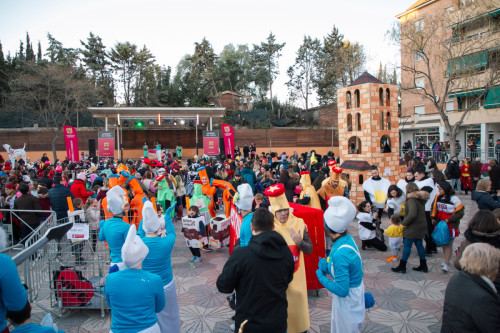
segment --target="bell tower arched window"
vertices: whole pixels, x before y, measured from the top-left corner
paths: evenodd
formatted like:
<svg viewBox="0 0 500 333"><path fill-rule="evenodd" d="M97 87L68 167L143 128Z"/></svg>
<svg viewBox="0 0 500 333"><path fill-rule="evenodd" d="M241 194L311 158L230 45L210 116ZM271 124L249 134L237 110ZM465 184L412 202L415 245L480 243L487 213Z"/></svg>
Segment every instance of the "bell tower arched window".
<svg viewBox="0 0 500 333"><path fill-rule="evenodd" d="M386 127L389 131L391 128L391 114L392 113L388 112L387 111L385 120L386 122Z"/></svg>
<svg viewBox="0 0 500 333"><path fill-rule="evenodd" d="M385 135L383 135L380 140L380 144L381 152L384 153L389 153L392 151L391 146L391 142L389 136Z"/></svg>
<svg viewBox="0 0 500 333"><path fill-rule="evenodd" d="M388 87L386 90L386 106L390 106L390 90Z"/></svg>
<svg viewBox="0 0 500 333"><path fill-rule="evenodd" d="M356 136L353 136L349 138L348 143L348 150L349 154L361 154L362 152L361 142L360 138Z"/></svg>
<svg viewBox="0 0 500 333"><path fill-rule="evenodd" d="M379 106L384 106L384 90L385 89L381 88L379 90Z"/></svg>
<svg viewBox="0 0 500 333"><path fill-rule="evenodd" d="M380 120L379 118L380 129L383 130L384 130L384 124L385 126L384 119L384 112L382 111L381 110L379 114Z"/></svg>
<svg viewBox="0 0 500 333"><path fill-rule="evenodd" d="M354 106L355 108L359 108L360 106L360 93L358 89L356 89L354 93Z"/></svg>
<svg viewBox="0 0 500 333"><path fill-rule="evenodd" d="M351 93L349 90L346 94L346 107L347 109L351 109L352 107L352 98Z"/></svg>
<svg viewBox="0 0 500 333"><path fill-rule="evenodd" d="M358 111L358 113L356 113L356 120L357 130L360 131L361 131L361 115Z"/></svg>
<svg viewBox="0 0 500 333"><path fill-rule="evenodd" d="M347 116L347 131L351 131L353 130L352 121L352 116L353 115L349 114Z"/></svg>

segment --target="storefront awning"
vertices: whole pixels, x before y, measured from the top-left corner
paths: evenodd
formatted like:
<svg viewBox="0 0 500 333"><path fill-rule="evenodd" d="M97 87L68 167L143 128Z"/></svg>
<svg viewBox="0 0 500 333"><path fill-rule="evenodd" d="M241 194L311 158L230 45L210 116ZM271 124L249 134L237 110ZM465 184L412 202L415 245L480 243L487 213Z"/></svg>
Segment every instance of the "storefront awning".
<svg viewBox="0 0 500 333"><path fill-rule="evenodd" d="M454 98L470 96L479 95L483 93L484 91L484 89L477 89L475 90L465 91L452 94L448 95L449 98Z"/></svg>
<svg viewBox="0 0 500 333"><path fill-rule="evenodd" d="M489 90L484 103L484 109L500 108L500 86L497 86L490 89Z"/></svg>
<svg viewBox="0 0 500 333"><path fill-rule="evenodd" d="M489 13L489 15L493 17L498 16L500 15L500 9L496 9Z"/></svg>

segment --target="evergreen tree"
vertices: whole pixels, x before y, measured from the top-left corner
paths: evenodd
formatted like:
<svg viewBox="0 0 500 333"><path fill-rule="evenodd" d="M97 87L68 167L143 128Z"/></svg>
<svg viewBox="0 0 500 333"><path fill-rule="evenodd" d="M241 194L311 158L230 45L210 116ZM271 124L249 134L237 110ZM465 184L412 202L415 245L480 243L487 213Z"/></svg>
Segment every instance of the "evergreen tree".
<svg viewBox="0 0 500 333"><path fill-rule="evenodd" d="M380 61L379 66L379 68L377 76L377 79L382 81L383 71L382 64Z"/></svg>
<svg viewBox="0 0 500 333"><path fill-rule="evenodd" d="M387 74L387 68L385 64L384 66L383 73L381 81L385 83L389 82L388 81Z"/></svg>
<svg viewBox="0 0 500 333"><path fill-rule="evenodd" d="M254 80L255 84L259 89L261 93L261 96L265 96L269 90L272 111L274 112L274 108L272 86L275 79L279 72L279 67L278 60L281 55L281 51L286 43L281 43L283 44L276 43L276 37L271 31L269 35L266 39L266 43L262 41L260 45L253 45L252 55L254 74ZM280 117L279 110L278 111L278 118Z"/></svg>
<svg viewBox="0 0 500 333"><path fill-rule="evenodd" d="M318 53L317 70L318 75L317 76L315 86L316 86L319 102L323 105L332 103L336 101L336 93L340 79L342 70L340 65L342 60L342 49L344 44L343 39L344 37L334 25L332 31L324 38L322 46Z"/></svg>
<svg viewBox="0 0 500 333"><path fill-rule="evenodd" d="M40 41L38 41L38 45L37 58L37 63L40 63L42 60L42 50Z"/></svg>
<svg viewBox="0 0 500 333"><path fill-rule="evenodd" d="M47 49L47 53L45 55L49 57L49 62L59 64L63 66L75 66L78 54L77 50L70 48L64 48L62 43L54 38L49 32L47 35L49 41L49 45Z"/></svg>
<svg viewBox="0 0 500 333"><path fill-rule="evenodd" d="M289 80L287 83L292 101L299 99L303 100L305 110L308 111L309 107L309 98L312 93L316 76L316 64L318 60L318 51L319 53L321 42L317 39L313 39L309 36L304 36L304 40L297 53L294 65L289 67L288 72ZM301 115L299 115L299 119L301 119Z"/></svg>
<svg viewBox="0 0 500 333"><path fill-rule="evenodd" d="M19 51L16 58L18 58L20 60L25 60L24 47L24 45L22 41L20 41Z"/></svg>
<svg viewBox="0 0 500 333"><path fill-rule="evenodd" d="M390 80L390 84L396 85L398 84L397 82L397 78L396 67L395 69L394 67L392 76Z"/></svg>
<svg viewBox="0 0 500 333"><path fill-rule="evenodd" d="M26 61L30 62L34 62L35 60L35 56L32 44L28 33L26 33Z"/></svg>
<svg viewBox="0 0 500 333"><path fill-rule="evenodd" d="M199 93L201 94L200 98L216 97L217 101L219 97L217 87L215 83L216 62L218 58L209 42L204 37L201 43L195 43L195 50L193 56L188 58L192 65L192 69L190 73L191 78L198 82L200 88ZM220 102L217 102L218 106L220 106Z"/></svg>
<svg viewBox="0 0 500 333"><path fill-rule="evenodd" d="M156 106L159 104L157 92L158 78L161 74L161 70L155 63L155 58L147 48L145 46L135 55L134 60L137 72L136 82L134 92L134 106Z"/></svg>
<svg viewBox="0 0 500 333"><path fill-rule="evenodd" d="M232 44L228 44L223 49L218 58L216 63L217 69L214 74L217 87L219 91L229 90L245 94L250 94L251 90L250 86L252 78L251 77L250 53L248 45L239 45L236 47Z"/></svg>
<svg viewBox="0 0 500 333"><path fill-rule="evenodd" d="M137 67L135 62L135 58L137 54L137 46L129 42L121 43L119 41L111 51L110 56L113 63L112 67L118 71L119 79L123 86L125 104L129 107L132 103L132 94L134 89L135 81L137 74Z"/></svg>

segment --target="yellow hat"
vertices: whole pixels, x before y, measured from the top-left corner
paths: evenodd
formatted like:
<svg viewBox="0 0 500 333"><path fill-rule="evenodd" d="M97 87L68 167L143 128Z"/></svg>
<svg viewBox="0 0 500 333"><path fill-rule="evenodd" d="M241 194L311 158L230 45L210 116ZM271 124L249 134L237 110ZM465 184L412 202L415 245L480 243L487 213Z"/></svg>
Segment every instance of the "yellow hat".
<svg viewBox="0 0 500 333"><path fill-rule="evenodd" d="M301 172L300 173L300 181L299 181L303 188L304 190L307 186L311 185L310 171L303 171Z"/></svg>
<svg viewBox="0 0 500 333"><path fill-rule="evenodd" d="M269 197L270 204L271 208L271 211L274 215L277 211L290 208L289 204L284 193L285 193L285 189L283 184L279 183L268 187L265 191L265 195Z"/></svg>

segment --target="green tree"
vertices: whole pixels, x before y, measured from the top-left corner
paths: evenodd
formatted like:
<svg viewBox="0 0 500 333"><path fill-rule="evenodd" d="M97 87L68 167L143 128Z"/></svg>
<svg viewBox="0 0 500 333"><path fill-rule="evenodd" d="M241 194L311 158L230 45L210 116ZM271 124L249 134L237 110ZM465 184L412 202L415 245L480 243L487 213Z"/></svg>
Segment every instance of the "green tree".
<svg viewBox="0 0 500 333"><path fill-rule="evenodd" d="M195 50L193 55L187 59L192 63L192 69L190 73L191 78L198 82L200 86L200 93L205 94L204 98L212 97L216 97L218 106L220 106L220 104L217 87L215 83L215 73L217 69L216 62L218 58L209 42L204 37L201 43L195 43Z"/></svg>
<svg viewBox="0 0 500 333"><path fill-rule="evenodd" d="M348 85L356 79L364 71L366 60L366 55L363 46L357 42L352 43L345 39L341 54L341 84L343 88Z"/></svg>
<svg viewBox="0 0 500 333"><path fill-rule="evenodd" d="M264 97L268 92L270 93L271 109L274 114L274 108L272 86L275 79L279 72L279 67L278 60L281 55L281 51L284 47L286 43L281 43L283 44L276 43L276 37L271 31L265 42L263 42L259 45L253 45L253 49L251 52L252 58L252 62L254 82L259 91L261 97ZM279 112L278 113L278 117L280 117Z"/></svg>
<svg viewBox="0 0 500 333"><path fill-rule="evenodd" d="M49 45L47 51L45 55L49 57L49 61L52 63L56 63L65 66L75 66L78 58L78 51L72 48L64 48L62 43L54 38L49 32L47 35L49 41Z"/></svg>
<svg viewBox="0 0 500 333"><path fill-rule="evenodd" d="M215 80L219 91L230 90L245 94L250 94L251 92L250 86L251 82L251 57L248 45L239 45L236 47L232 44L228 44L223 49L218 58L216 63L217 69L215 72Z"/></svg>
<svg viewBox="0 0 500 333"><path fill-rule="evenodd" d="M317 39L313 39L309 36L304 36L303 44L300 46L295 59L295 64L289 67L287 72L289 80L286 84L289 89L291 100L294 101L301 99L305 108L306 112L309 110L309 100L314 88L314 83L316 80L316 74L318 55L321 45L320 41ZM301 119L301 115L299 113L299 119Z"/></svg>
<svg viewBox="0 0 500 333"><path fill-rule="evenodd" d="M130 106L132 103L132 95L137 73L137 68L135 60L137 53L137 46L129 42L121 43L119 41L111 51L110 56L113 63L113 68L118 72L117 74L122 85L124 94L124 98L126 106Z"/></svg>
<svg viewBox="0 0 500 333"><path fill-rule="evenodd" d="M332 103L336 101L336 93L341 74L341 69L340 65L342 57L343 39L344 37L334 25L332 31L324 38L322 46L318 53L317 72L318 73L315 84L316 86L319 102L323 105Z"/></svg>
<svg viewBox="0 0 500 333"><path fill-rule="evenodd" d="M41 62L43 57L41 45L40 41L38 41L37 59L38 64L40 62Z"/></svg>
<svg viewBox="0 0 500 333"><path fill-rule="evenodd" d="M159 103L157 91L158 79L161 75L161 70L159 66L155 64L155 58L149 50L144 46L136 55L134 59L137 71L137 77L134 92L134 106L157 106Z"/></svg>
<svg viewBox="0 0 500 333"><path fill-rule="evenodd" d="M111 63L106 48L102 42L102 39L98 36L90 32L87 42L79 41L83 47L80 51L82 56L82 60L85 65L85 69L96 90L98 100L103 102L107 106L114 104L114 98L113 79L110 70Z"/></svg>
<svg viewBox="0 0 500 333"><path fill-rule="evenodd" d="M13 79L11 84L13 92L13 107L30 112L41 126L46 127L52 132L52 148L54 160L57 160L55 143L61 132L63 125L69 124L72 117L81 111L85 110L93 99L92 94L93 90L90 83L87 78L81 71L70 66L65 66L55 63L48 63L43 65L27 64L22 71Z"/></svg>
<svg viewBox="0 0 500 333"><path fill-rule="evenodd" d="M35 60L35 56L32 43L31 44L30 38L28 32L26 34L26 61L30 62L34 62Z"/></svg>

